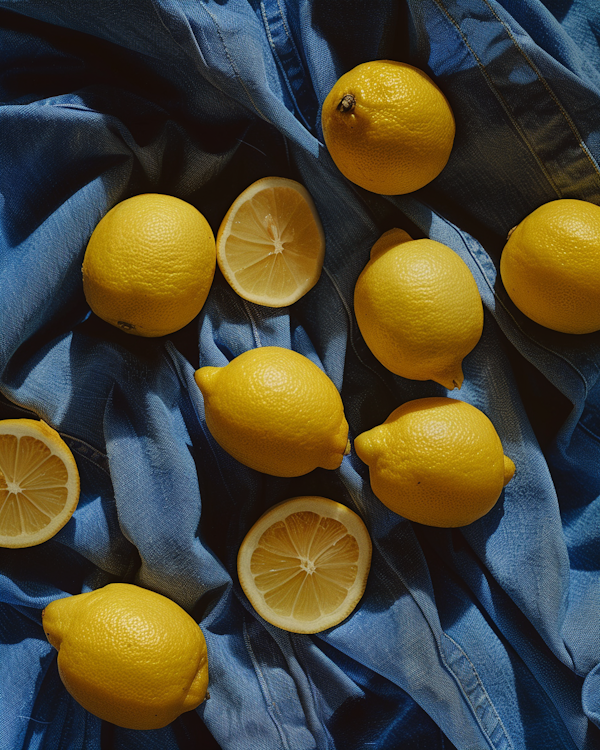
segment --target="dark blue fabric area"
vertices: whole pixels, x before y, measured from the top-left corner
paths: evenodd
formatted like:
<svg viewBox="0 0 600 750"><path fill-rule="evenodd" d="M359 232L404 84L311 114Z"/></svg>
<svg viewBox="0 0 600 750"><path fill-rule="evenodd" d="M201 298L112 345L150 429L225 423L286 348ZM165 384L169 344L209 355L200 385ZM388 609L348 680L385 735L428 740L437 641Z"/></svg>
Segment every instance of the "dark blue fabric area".
<svg viewBox="0 0 600 750"><path fill-rule="evenodd" d="M574 337L549 331L525 318L512 304L498 275L499 260L509 230L542 202L569 197L600 203L600 10L593 0L201 0L88 0L0 0L0 417L39 416L59 430L75 454L82 481L81 501L72 519L51 541L27 550L0 549L0 750L214 749L233 750L596 750L600 745L600 333ZM200 365L221 365L254 346L279 345L306 354L330 376L342 395L352 440L410 399L447 393L435 383L404 380L385 370L367 349L352 310L354 285L378 236L393 227L443 242L467 262L485 306L484 336L464 362L465 382L457 396L486 412L518 470L490 514L462 530L429 530L391 513L372 495L367 468L352 451L337 471L317 470L295 480L264 476L237 463L218 446L205 425L203 400L192 375ZM269 309L241 301L218 272L199 318L164 339L137 339L91 315L82 291L81 265L87 242L99 219L119 200L150 190L175 195L198 207L216 232L233 199L254 180L272 174L302 181L314 199L327 237L324 270L317 285L291 308ZM60 682L54 652L41 629L41 611L52 599L98 588L112 581L130 581L167 595L191 613L206 637L210 663L209 700L164 729L147 732L120 729L97 719L72 700ZM254 521L274 503L299 494L323 494L349 506L363 517L373 540L373 561L364 597L352 615L337 627L313 636L290 635L259 619L240 588L236 570L237 548ZM319 107L339 76L360 62L384 58L406 61L428 72L444 91L455 113L458 133L448 165L436 180L412 195L390 197L368 193L349 183L337 170L324 146Z"/></svg>

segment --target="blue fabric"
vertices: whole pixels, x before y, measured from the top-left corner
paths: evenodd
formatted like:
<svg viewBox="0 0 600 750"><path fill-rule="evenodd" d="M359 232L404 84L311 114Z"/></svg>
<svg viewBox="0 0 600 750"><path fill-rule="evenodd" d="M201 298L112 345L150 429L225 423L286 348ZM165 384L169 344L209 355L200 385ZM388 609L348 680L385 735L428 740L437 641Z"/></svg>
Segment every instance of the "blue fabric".
<svg viewBox="0 0 600 750"><path fill-rule="evenodd" d="M498 261L508 231L538 205L562 196L600 203L600 7L595 0L131 0L0 0L0 417L38 415L60 430L76 455L82 482L81 502L72 520L49 542L27 550L0 549L0 750L60 750L221 748L225 750L485 750L593 750L600 747L600 334L569 336L544 329L521 315L507 296L498 277ZM368 351L352 313L353 287L375 240L393 226L446 243L462 257L474 274L485 306L484 336L465 362L465 383L458 396L486 411L518 471L489 515L463 529L439 530L413 524L388 511L370 492L367 467L351 453L336 472L320 470L293 480L263 476L238 464L218 447L205 427L202 397L192 378L199 365L221 365L249 348L273 344L298 350L323 367L342 393L352 437L380 422L406 399L447 393L434 383L403 380L384 370ZM216 230L231 201L253 180L272 174L298 179L313 194L328 240L325 264L319 284L291 308L272 310L241 301L218 274L201 316L173 336L154 340L131 337L90 316L81 288L81 261L90 232L112 204L147 190L174 194L198 206ZM210 663L210 699L163 730L139 732L116 728L86 713L62 688L53 651L41 630L41 610L50 600L122 580L138 583L173 598L196 618L207 639ZM304 493L322 494L345 503L363 516L374 542L373 563L365 596L349 620L314 637L288 634L260 621L242 594L234 568L239 543L258 515L278 500ZM445 91L457 119L457 138L448 166L435 181L415 194L390 198L364 192L341 177L323 145L319 108L335 79L358 63L378 58L402 59L428 71Z"/></svg>

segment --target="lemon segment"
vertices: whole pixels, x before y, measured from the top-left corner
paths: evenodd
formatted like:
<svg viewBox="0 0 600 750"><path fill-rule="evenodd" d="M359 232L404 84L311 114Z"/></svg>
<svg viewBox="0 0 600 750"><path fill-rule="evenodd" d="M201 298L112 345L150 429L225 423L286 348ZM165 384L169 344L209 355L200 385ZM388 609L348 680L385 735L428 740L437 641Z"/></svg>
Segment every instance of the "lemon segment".
<svg viewBox="0 0 600 750"><path fill-rule="evenodd" d="M254 183L241 193L231 206L223 220L217 233L216 248L218 265L225 278L239 296L249 301L269 307L283 307L294 303L314 286L320 277L325 251L325 236L314 201L304 186L294 180L278 177L266 177Z"/></svg>
<svg viewBox="0 0 600 750"><path fill-rule="evenodd" d="M161 728L173 721L183 712L196 708L206 697L208 682L208 659L205 639L198 625L188 613L169 598L132 584L114 583L94 591L54 600L42 612L42 623L47 639L58 651L57 663L61 680L72 697L89 712L120 727L144 730Z"/></svg>
<svg viewBox="0 0 600 750"><path fill-rule="evenodd" d="M354 448L359 458L368 465L370 482L374 494L391 510L407 519L426 525L441 527L457 527L470 524L490 511L515 473L515 464L504 454L501 441L492 423L482 411L465 402L443 397L431 397L411 401L394 410L385 422L357 436L354 442Z"/></svg>
<svg viewBox="0 0 600 750"><path fill-rule="evenodd" d="M572 199L559 199L542 205L524 218L510 234L500 259L500 272L503 284L511 300L522 313L540 325L555 331L572 334L584 334L600 330L600 266L598 259L600 248L600 207L587 201Z"/></svg>
<svg viewBox="0 0 600 750"><path fill-rule="evenodd" d="M348 426L339 392L327 375L307 357L282 347L271 346L245 351L222 368L206 366L196 371L195 380L203 395L207 427L219 445L242 464L267 474L284 477L301 476L319 467L334 470L340 466L348 447Z"/></svg>
<svg viewBox="0 0 600 750"><path fill-rule="evenodd" d="M412 240L404 230L392 229L382 235L372 248L370 259L359 276L354 291L354 309L358 325L366 344L377 359L390 371L405 378L423 381L432 380L451 390L461 387L463 380L462 361L478 343L482 334L484 318L483 307L476 282L466 264L451 248L430 239Z"/></svg>
<svg viewBox="0 0 600 750"><path fill-rule="evenodd" d="M326 146L335 164L345 177L366 190L387 195L405 194L420 189L437 177L448 162L455 137L455 122L452 110L444 94L425 72L408 64L389 60L378 60L360 64L340 77L325 99L322 108L322 128Z"/></svg>
<svg viewBox="0 0 600 750"><path fill-rule="evenodd" d="M94 229L85 252L82 268L84 293L91 310L105 321L127 333L144 337L156 337L173 333L191 322L200 312L208 296L216 268L215 238L211 228L204 216L191 204L170 195L147 193L128 198L111 208Z"/></svg>
<svg viewBox="0 0 600 750"><path fill-rule="evenodd" d="M0 547L22 548L37 545L51 538L68 522L77 506L80 492L79 475L73 454L57 432L44 422L30 419L9 419L0 421Z"/></svg>
<svg viewBox="0 0 600 750"><path fill-rule="evenodd" d="M316 496L302 496L283 501L266 512L254 525L243 540L238 555L237 568L241 585L251 604L261 617L279 628L296 633L316 633L340 623L354 610L365 590L371 559L371 539L361 518L347 507L327 498Z"/></svg>

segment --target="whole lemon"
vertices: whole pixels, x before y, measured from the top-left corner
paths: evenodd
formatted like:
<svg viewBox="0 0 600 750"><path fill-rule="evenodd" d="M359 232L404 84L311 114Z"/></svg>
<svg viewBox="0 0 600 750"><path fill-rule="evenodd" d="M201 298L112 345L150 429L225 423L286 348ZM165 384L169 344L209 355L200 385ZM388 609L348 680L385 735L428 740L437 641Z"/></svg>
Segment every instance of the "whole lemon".
<svg viewBox="0 0 600 750"><path fill-rule="evenodd" d="M407 402L392 412L384 423L359 435L354 442L356 453L369 467L370 482L374 494L391 510L408 519L426 525L441 527L457 527L469 524L483 516L495 505L504 487L514 475L515 467L511 459L505 456L500 439L492 423L484 413L468 403L444 397L430 397Z"/></svg>
<svg viewBox="0 0 600 750"><path fill-rule="evenodd" d="M216 264L216 251L214 234L205 217L191 204L170 195L148 193L135 196L118 203L102 218L92 233L85 252L82 269L84 294L92 311L102 319L126 332L145 337L161 336L177 331L196 317L206 301L214 276Z"/></svg>
<svg viewBox="0 0 600 750"><path fill-rule="evenodd" d="M132 584L113 583L95 591L55 600L46 607L42 614L42 624L48 640L58 651L57 663L61 680L73 698L92 714L121 727L133 729L154 729L166 726L182 713L196 708L206 697L208 681L207 649L204 637L198 625L187 612L171 600L159 594Z"/></svg>
<svg viewBox="0 0 600 750"><path fill-rule="evenodd" d="M587 201L572 199L559 199L542 205L522 220L510 234L500 259L500 272L505 289L516 306L528 317L541 325L556 331L575 334L589 333L600 329L600 207Z"/></svg>
<svg viewBox="0 0 600 750"><path fill-rule="evenodd" d="M269 346L246 351L222 367L203 367L196 371L195 380L203 395L208 429L222 448L244 465L270 475L285 477L301 476L316 468L337 469L348 449L348 427L341 398L334 384L320 368L305 356L283 347Z"/></svg>
<svg viewBox="0 0 600 750"><path fill-rule="evenodd" d="M434 380L450 390L461 387L463 381L462 360L475 346L481 337L483 325L483 307L475 280L464 261L447 246L429 239L412 240L404 230L392 229L382 235L372 248L370 259L357 280L354 293L354 308L359 328L367 345L378 360L393 373L414 380Z"/></svg>
<svg viewBox="0 0 600 750"><path fill-rule="evenodd" d="M448 101L439 88L425 72L409 64L390 60L379 60L360 64L340 77L325 99L322 108L322 127L325 144L335 164L350 181L372 192L389 195L404 194L420 189L440 174L449 159L455 136L455 119Z"/></svg>

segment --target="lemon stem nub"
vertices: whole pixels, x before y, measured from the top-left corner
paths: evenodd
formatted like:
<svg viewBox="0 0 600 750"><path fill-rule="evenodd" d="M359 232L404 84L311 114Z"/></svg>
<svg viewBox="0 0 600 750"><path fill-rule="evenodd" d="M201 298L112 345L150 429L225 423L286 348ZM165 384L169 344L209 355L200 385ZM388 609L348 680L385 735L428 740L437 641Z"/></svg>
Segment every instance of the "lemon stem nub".
<svg viewBox="0 0 600 750"><path fill-rule="evenodd" d="M348 439L344 453L344 456L346 456L350 454L351 452L351 444L350 439Z"/></svg>
<svg viewBox="0 0 600 750"><path fill-rule="evenodd" d="M503 486L505 486L510 482L514 475L516 468L514 463L509 457L505 455L504 458L504 477Z"/></svg>
<svg viewBox="0 0 600 750"><path fill-rule="evenodd" d="M340 101L337 107L338 110L343 113L347 113L353 111L356 104L356 100L353 94L346 94Z"/></svg>

